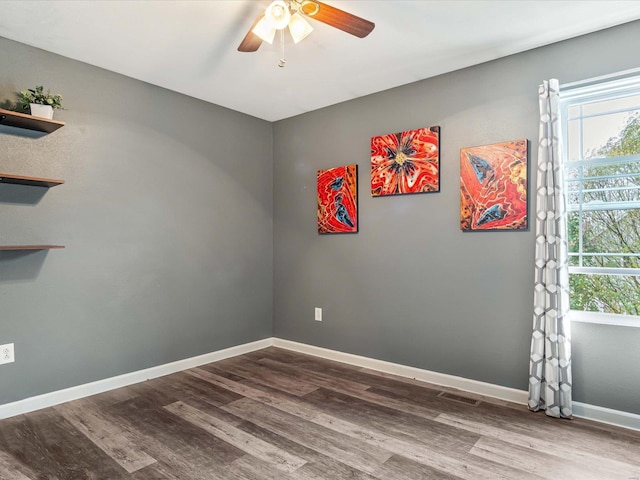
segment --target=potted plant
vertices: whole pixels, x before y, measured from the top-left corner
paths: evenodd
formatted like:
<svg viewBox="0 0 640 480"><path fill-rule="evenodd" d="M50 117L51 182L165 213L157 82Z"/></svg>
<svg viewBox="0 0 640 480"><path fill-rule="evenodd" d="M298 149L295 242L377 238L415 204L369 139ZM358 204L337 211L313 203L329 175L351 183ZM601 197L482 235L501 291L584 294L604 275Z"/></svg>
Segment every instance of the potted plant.
<svg viewBox="0 0 640 480"><path fill-rule="evenodd" d="M61 95L53 95L48 89L45 94L43 86L37 86L33 89L24 90L20 92L19 104L25 112L29 108L31 115L49 119L53 119L53 109L62 109L61 102L62 98Z"/></svg>

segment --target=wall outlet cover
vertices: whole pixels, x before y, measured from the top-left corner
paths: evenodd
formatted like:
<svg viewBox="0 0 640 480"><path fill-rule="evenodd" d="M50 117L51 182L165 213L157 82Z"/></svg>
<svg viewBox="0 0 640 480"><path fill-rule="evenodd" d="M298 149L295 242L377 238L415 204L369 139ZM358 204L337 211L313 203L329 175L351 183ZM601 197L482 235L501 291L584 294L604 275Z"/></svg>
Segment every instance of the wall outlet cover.
<svg viewBox="0 0 640 480"><path fill-rule="evenodd" d="M0 365L3 364L12 363L15 361L14 350L14 343L0 345Z"/></svg>
<svg viewBox="0 0 640 480"><path fill-rule="evenodd" d="M315 308L315 320L318 321L322 321L322 308L316 307Z"/></svg>

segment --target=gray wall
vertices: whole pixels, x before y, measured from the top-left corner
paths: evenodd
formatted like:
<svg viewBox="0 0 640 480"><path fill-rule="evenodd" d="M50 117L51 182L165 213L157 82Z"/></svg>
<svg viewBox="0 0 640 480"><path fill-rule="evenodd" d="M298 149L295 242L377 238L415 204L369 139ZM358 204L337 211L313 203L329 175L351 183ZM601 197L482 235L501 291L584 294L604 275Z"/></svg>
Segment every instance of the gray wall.
<svg viewBox="0 0 640 480"><path fill-rule="evenodd" d="M0 126L0 172L66 179L66 184L49 190L0 184L0 244L64 243L67 249L26 253L0 252L0 344L15 342L17 363L0 366L0 404L173 361L272 336L272 127L270 123L4 39L0 39L0 103L15 99L15 92L40 83L63 95L66 110L55 114L68 125L47 136Z"/></svg>
<svg viewBox="0 0 640 480"><path fill-rule="evenodd" d="M278 122L274 128L274 314L275 336L338 350L521 389L527 389L528 356L532 323L534 231L520 232L464 233L459 230L459 149L464 147L525 138L531 139L530 186L535 184L538 126L538 86L544 78L558 77L564 83L639 66L637 58L624 46L640 44L640 21L437 77ZM574 400L640 414L637 391L640 384L640 329L574 323ZM369 141L371 136L434 125L441 125L441 193L375 198L370 195ZM316 170L352 163L359 164L360 234L318 236L316 232ZM324 308L324 322L314 322L313 307ZM535 199L530 197L530 220L535 214Z"/></svg>
<svg viewBox="0 0 640 480"><path fill-rule="evenodd" d="M640 43L640 22L612 29L313 112L272 124L0 38L0 104L22 88L42 83L63 94L67 110L56 114L68 125L48 136L0 126L0 172L64 178L67 184L47 190L0 184L0 244L64 243L67 249L32 253L0 252L0 343L15 342L17 363L0 366L0 404L224 348L275 334L279 337L526 390L531 321L533 232L461 233L458 227L459 148L526 137L532 141L530 183L537 158L537 85L553 75L567 82L638 66L622 46ZM640 330L574 323L574 399L587 403L639 413ZM442 192L432 194L373 199L369 192L369 138L374 135L431 125L442 126ZM315 219L315 170L349 163L360 164L360 233L356 235L317 236ZM324 322L313 321L314 306L324 307Z"/></svg>

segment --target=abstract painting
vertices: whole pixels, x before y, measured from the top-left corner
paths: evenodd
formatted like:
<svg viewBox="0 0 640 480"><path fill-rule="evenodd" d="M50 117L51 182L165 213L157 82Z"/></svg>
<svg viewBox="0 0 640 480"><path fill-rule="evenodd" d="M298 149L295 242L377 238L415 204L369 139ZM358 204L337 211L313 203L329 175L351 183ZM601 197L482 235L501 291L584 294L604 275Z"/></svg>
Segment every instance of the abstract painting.
<svg viewBox="0 0 640 480"><path fill-rule="evenodd" d="M339 233L358 233L358 207L357 184L357 165L353 164L324 170L319 170L317 174L318 222L318 233L322 234Z"/></svg>
<svg viewBox="0 0 640 480"><path fill-rule="evenodd" d="M371 196L381 196L430 192L438 192L440 188L440 150L439 145L440 127L436 126L379 136L371 137Z"/></svg>
<svg viewBox="0 0 640 480"><path fill-rule="evenodd" d="M523 230L528 228L527 211L527 178L528 144L526 139L461 149L460 158L460 226L463 231L492 230Z"/></svg>

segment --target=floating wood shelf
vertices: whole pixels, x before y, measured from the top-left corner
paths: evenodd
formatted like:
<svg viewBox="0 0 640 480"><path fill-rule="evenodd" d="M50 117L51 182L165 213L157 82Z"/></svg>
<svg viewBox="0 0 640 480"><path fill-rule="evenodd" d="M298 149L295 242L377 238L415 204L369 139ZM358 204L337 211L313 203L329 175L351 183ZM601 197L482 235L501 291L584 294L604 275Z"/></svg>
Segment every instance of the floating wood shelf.
<svg viewBox="0 0 640 480"><path fill-rule="evenodd" d="M43 187L53 187L59 185L64 184L64 180L53 179L37 177L30 177L28 176L0 173L0 183L18 184L21 185Z"/></svg>
<svg viewBox="0 0 640 480"><path fill-rule="evenodd" d="M10 251L31 250L40 250L59 249L66 248L62 245L18 245L16 246L0 246L0 251Z"/></svg>
<svg viewBox="0 0 640 480"><path fill-rule="evenodd" d="M64 122L52 120L2 109L0 109L0 125L4 125L43 132L47 133L51 133L65 125ZM63 180L0 173L0 183L7 183L31 186L45 187L47 188L62 184ZM42 245L0 245L0 251L34 251L56 249L62 249L66 247L62 245L56 245L44 244Z"/></svg>
<svg viewBox="0 0 640 480"><path fill-rule="evenodd" d="M47 133L51 133L65 125L65 123L63 122L11 111L2 109L0 109L0 125L6 125L14 127L38 131Z"/></svg>

